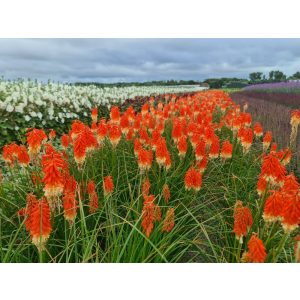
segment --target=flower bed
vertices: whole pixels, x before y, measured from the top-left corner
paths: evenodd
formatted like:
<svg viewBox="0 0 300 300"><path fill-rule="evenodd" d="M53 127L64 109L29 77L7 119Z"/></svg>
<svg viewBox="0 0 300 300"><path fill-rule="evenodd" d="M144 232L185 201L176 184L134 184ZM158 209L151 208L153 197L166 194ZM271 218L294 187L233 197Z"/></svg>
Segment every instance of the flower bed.
<svg viewBox="0 0 300 300"><path fill-rule="evenodd" d="M130 105L122 114L117 106L111 106L109 119L99 119L97 108L93 108L88 124L75 119L70 130L58 139L54 131L47 133L42 129L29 129L26 134L26 145L9 144L4 147L2 156L5 163L0 188L2 262L193 262L292 262L300 259L299 246L300 198L299 185L295 176L288 172L292 157L291 149L278 150L271 132L265 132L259 123L252 124L251 115L234 103L227 94L221 91L207 91L185 96L169 95L156 104L153 98L145 103L137 114ZM294 110L291 119L291 147L293 150L300 121L300 111Z"/></svg>

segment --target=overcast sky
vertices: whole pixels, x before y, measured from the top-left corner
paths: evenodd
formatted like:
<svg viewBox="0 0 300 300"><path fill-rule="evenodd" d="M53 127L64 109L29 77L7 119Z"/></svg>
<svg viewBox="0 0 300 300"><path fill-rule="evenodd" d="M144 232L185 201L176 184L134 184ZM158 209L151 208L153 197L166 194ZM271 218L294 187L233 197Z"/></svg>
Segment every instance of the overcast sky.
<svg viewBox="0 0 300 300"><path fill-rule="evenodd" d="M106 82L181 79L188 79L201 80L212 77L242 77L247 78L250 72L259 71L267 73L271 70L278 69L290 75L300 70L300 39L0 39L0 75L6 79L27 78L32 78L45 81L49 79L57 81L69 82L80 81Z"/></svg>

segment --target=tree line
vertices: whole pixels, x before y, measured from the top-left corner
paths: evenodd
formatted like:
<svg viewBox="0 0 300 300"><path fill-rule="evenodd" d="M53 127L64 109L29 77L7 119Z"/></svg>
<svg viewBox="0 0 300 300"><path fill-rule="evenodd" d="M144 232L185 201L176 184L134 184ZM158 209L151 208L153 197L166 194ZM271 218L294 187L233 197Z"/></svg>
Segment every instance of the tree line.
<svg viewBox="0 0 300 300"><path fill-rule="evenodd" d="M300 73L299 71L295 73L291 76L288 76L279 70L271 70L267 75L262 72L253 72L249 74L249 78L229 78L225 77L221 78L209 78L203 81L206 83L212 88L241 88L251 84L265 83L272 82L278 82L290 80L300 80Z"/></svg>

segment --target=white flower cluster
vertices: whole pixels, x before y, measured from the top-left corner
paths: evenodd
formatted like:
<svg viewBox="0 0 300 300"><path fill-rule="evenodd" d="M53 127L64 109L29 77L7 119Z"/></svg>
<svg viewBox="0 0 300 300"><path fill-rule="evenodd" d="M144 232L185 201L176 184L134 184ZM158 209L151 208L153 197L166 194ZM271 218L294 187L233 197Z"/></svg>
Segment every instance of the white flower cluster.
<svg viewBox="0 0 300 300"><path fill-rule="evenodd" d="M108 107L115 103L122 103L127 99L131 99L137 96L148 96L169 93L176 93L197 91L205 88L193 85L177 86L152 86L108 87L100 88L95 85L77 86L69 84L55 83L49 82L45 84L35 81L4 81L0 80L0 115L3 112L10 113L17 112L22 114L27 122L33 118L38 118L42 124L46 124L47 120L55 120L63 123L67 119L71 119L78 118L80 112L87 116L91 108L95 106L104 105Z"/></svg>

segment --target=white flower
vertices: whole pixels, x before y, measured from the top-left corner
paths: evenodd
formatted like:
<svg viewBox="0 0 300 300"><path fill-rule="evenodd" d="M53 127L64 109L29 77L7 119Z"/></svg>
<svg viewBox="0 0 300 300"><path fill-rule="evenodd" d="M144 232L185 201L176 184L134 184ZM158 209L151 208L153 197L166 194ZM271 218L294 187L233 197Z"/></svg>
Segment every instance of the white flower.
<svg viewBox="0 0 300 300"><path fill-rule="evenodd" d="M14 109L14 107L10 104L8 104L6 108L7 113L8 112L12 112Z"/></svg>
<svg viewBox="0 0 300 300"><path fill-rule="evenodd" d="M27 115L26 114L24 118L25 120L26 121L28 122L31 118L31 117Z"/></svg>

